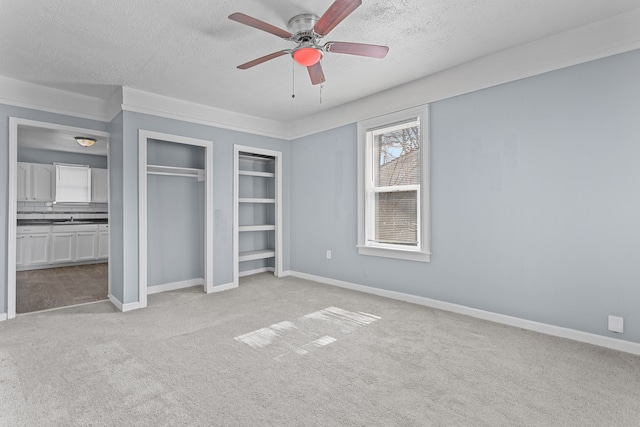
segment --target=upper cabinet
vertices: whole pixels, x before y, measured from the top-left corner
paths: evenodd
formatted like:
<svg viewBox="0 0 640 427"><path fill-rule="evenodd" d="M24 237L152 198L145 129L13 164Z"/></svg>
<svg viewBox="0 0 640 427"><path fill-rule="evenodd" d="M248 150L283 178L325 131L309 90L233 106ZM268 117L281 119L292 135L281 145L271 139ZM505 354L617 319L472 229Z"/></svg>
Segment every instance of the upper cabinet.
<svg viewBox="0 0 640 427"><path fill-rule="evenodd" d="M91 200L91 169L87 166L75 165L55 164L55 180L56 186L55 203L89 203Z"/></svg>
<svg viewBox="0 0 640 427"><path fill-rule="evenodd" d="M95 203L108 203L108 178L107 169L103 169L91 168L91 201Z"/></svg>
<svg viewBox="0 0 640 427"><path fill-rule="evenodd" d="M17 162L17 200L23 202L86 203L108 203L108 176L107 169L91 168L86 166L65 164L45 164Z"/></svg>
<svg viewBox="0 0 640 427"><path fill-rule="evenodd" d="M51 202L55 200L56 191L55 182L55 174L56 170L54 166L49 164L42 164L18 162L17 167L17 201L24 201Z"/></svg>

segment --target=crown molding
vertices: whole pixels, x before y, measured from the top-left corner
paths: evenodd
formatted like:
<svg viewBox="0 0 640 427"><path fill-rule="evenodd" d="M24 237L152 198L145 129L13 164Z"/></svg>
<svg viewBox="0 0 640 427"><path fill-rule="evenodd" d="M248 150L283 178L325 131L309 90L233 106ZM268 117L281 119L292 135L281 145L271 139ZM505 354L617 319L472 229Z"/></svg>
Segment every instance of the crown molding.
<svg viewBox="0 0 640 427"><path fill-rule="evenodd" d="M147 114L193 123L206 125L226 129L282 139L288 139L289 127L286 123L230 111L155 94L123 86L122 91L123 97L122 110Z"/></svg>
<svg viewBox="0 0 640 427"><path fill-rule="evenodd" d="M20 107L83 118L102 121L108 121L107 102L102 99L57 89L0 76L0 103Z"/></svg>
<svg viewBox="0 0 640 427"><path fill-rule="evenodd" d="M517 80L622 53L640 48L640 8L635 10L500 52L445 70L417 80L314 115L313 120L301 119L291 123L289 140L295 139L392 112L407 109Z"/></svg>

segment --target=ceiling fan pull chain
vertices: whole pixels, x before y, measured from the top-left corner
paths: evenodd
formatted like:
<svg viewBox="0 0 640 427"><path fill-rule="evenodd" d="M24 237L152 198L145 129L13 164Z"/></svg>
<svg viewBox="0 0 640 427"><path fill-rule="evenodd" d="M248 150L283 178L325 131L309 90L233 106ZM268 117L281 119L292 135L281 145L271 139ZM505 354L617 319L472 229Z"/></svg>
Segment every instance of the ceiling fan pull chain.
<svg viewBox="0 0 640 427"><path fill-rule="evenodd" d="M320 86L320 100L319 98L320 104L322 104L322 91L324 86L322 83Z"/></svg>
<svg viewBox="0 0 640 427"><path fill-rule="evenodd" d="M292 62L292 99L296 98L295 97L295 63L294 61L290 61Z"/></svg>

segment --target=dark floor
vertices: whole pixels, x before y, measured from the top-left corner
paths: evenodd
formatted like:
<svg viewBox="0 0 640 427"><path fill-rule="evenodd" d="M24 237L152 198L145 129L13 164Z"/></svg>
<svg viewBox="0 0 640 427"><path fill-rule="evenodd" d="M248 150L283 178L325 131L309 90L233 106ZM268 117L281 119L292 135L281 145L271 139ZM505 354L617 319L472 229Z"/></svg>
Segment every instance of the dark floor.
<svg viewBox="0 0 640 427"><path fill-rule="evenodd" d="M19 314L103 300L107 299L108 287L108 263L95 264L24 271L17 271L16 276L16 312Z"/></svg>

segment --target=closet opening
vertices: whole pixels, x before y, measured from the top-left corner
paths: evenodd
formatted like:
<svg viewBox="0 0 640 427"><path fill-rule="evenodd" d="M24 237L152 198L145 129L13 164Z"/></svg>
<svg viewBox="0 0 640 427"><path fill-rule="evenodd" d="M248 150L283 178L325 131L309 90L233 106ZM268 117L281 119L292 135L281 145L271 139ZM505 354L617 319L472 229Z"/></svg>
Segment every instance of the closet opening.
<svg viewBox="0 0 640 427"><path fill-rule="evenodd" d="M141 130L139 136L140 171L139 184L140 230L139 289L140 307L147 306L147 295L195 286L203 286L204 292L213 292L212 265L213 230L212 191L212 142L173 135Z"/></svg>

